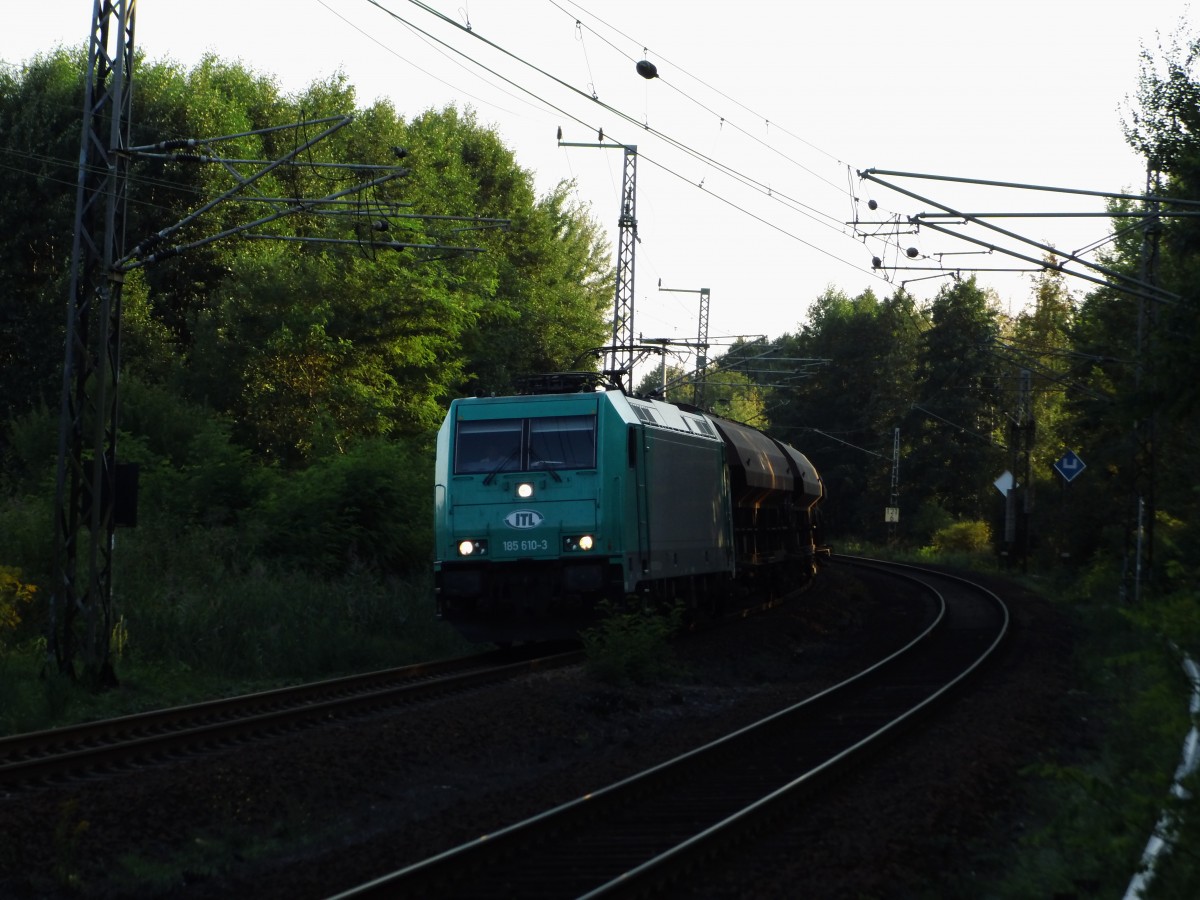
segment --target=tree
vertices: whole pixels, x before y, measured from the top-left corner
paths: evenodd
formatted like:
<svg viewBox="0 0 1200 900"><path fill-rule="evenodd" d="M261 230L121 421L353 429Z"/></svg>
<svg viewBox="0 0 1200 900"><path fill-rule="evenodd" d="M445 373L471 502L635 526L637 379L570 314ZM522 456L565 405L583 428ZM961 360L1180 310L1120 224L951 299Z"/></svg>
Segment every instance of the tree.
<svg viewBox="0 0 1200 900"><path fill-rule="evenodd" d="M1003 370L991 349L1000 332L1000 315L994 294L979 287L973 277L942 287L929 307L930 326L924 334L919 356L920 397L913 409L922 414L908 471L909 481L920 484L927 497L957 518L988 519L994 510L992 481L1008 464L1004 450L1006 400L1014 375Z"/></svg>
<svg viewBox="0 0 1200 900"><path fill-rule="evenodd" d="M41 403L57 404L61 384L68 271L74 220L74 170L79 154L79 119L83 94L80 73L86 65L79 52L64 51L36 57L20 70L0 69L0 135L4 136L7 165L0 167L0 243L0 381L0 419L7 421Z"/></svg>
<svg viewBox="0 0 1200 900"><path fill-rule="evenodd" d="M501 393L511 388L519 375L590 368L595 364L588 352L606 343L613 300L613 275L607 239L587 209L571 201L572 184L564 182L525 213L518 214L504 240L507 252L501 257L496 292L463 339L468 377L476 389Z"/></svg>
<svg viewBox="0 0 1200 900"><path fill-rule="evenodd" d="M297 96L282 96L273 80L209 55L193 68L138 61L132 143L239 135L214 147L229 158L277 159L312 131L262 131L281 124L352 114L356 123L306 149L298 164L279 167L254 184L253 194L266 197L319 197L363 176L360 171L317 168L318 164L395 164L395 148L404 148L408 176L374 191L369 199L393 211L386 231L321 210L293 214L262 229L287 238L358 238L357 247L226 239L163 258L132 276L127 366L144 378L168 382L185 397L233 416L238 439L269 457L299 464L315 453L344 449L355 436L420 433L436 424L446 398L467 389L506 389L522 374L575 367L585 350L603 343L611 297L611 268L605 235L564 183L544 198L495 133L453 107L404 121L386 101L358 109L353 88L340 74L317 82ZM0 77L0 126L15 146L27 146L32 180L17 167L0 172L11 227L1 236L0 283L12 285L0 314L4 334L0 395L12 414L56 397L61 378L64 282L73 218L71 199L85 63L78 53L60 51ZM130 166L129 246L172 225L234 184L227 169L188 155L135 160ZM173 235L174 242L194 242L261 215L263 207L239 200L220 204ZM380 236L394 247L409 244L465 250L379 249ZM15 215L38 207L39 217Z"/></svg>
<svg viewBox="0 0 1200 900"><path fill-rule="evenodd" d="M1148 200L1139 207L1146 216L1140 233L1117 246L1118 264L1143 282L1142 290L1131 295L1102 290L1089 297L1087 322L1093 333L1113 338L1112 346L1125 349L1126 367L1106 366L1114 398L1113 417L1125 427L1127 451L1121 460L1125 482L1131 486L1139 516L1145 510L1149 522L1144 562L1163 588L1170 588L1169 568L1193 583L1200 568L1200 539L1195 528L1186 529L1167 566L1156 564L1154 528L1159 517L1192 523L1200 508L1190 464L1200 446L1200 430L1196 425L1200 396L1195 376L1200 360L1200 229L1193 218L1173 215L1182 210L1193 212L1200 201L1200 36L1187 34L1182 24L1165 47L1160 41L1157 57L1144 48L1138 87L1126 126L1126 141L1146 159L1148 191L1166 200ZM1133 502L1127 502L1124 517L1127 548L1134 528Z"/></svg>
<svg viewBox="0 0 1200 900"><path fill-rule="evenodd" d="M857 534L883 536L883 508L888 504L894 429L904 426L914 399L918 340L925 324L911 297L901 290L883 302L870 289L853 298L832 288L817 298L809 309L808 324L796 335L785 335L775 343L773 356L779 357L777 383L805 372L792 389L775 389L768 400L768 414L786 437L813 460L823 477L831 498L826 513L829 528Z"/></svg>
<svg viewBox="0 0 1200 900"><path fill-rule="evenodd" d="M285 474L347 454L363 442L391 441L415 449L442 418L444 403L482 372L505 382L573 357L604 334L606 242L586 210L570 203L565 185L542 200L499 136L452 108L404 121L387 102L359 110L353 88L338 74L295 96L282 96L273 80L211 56L192 69L140 60L136 66L131 144L179 148L177 152L133 153L128 170L129 213L124 224L132 269L123 272L130 292L123 368L147 388L140 399L168 395L213 427L165 457L145 452L150 435L122 433L123 446L163 472L190 452L218 454L223 471L279 462ZM61 51L0 74L0 129L19 163L0 170L6 228L0 235L0 284L7 288L0 310L0 400L6 420L46 406L61 386L65 315L85 60L79 52ZM393 168L406 147L406 177L375 184L359 203L309 202L362 183L384 166ZM254 181L249 189L211 205L223 192L300 147L299 155ZM262 216L264 208L289 214L237 239L225 233ZM222 496L222 523L237 523L243 498ZM228 478L228 493L259 491L265 480ZM372 450L372 478L393 456ZM321 141L309 142L322 122L339 122ZM108 642L101 626L88 639L99 647ZM180 503L172 511L184 519L195 511ZM492 327L508 329L499 347Z"/></svg>

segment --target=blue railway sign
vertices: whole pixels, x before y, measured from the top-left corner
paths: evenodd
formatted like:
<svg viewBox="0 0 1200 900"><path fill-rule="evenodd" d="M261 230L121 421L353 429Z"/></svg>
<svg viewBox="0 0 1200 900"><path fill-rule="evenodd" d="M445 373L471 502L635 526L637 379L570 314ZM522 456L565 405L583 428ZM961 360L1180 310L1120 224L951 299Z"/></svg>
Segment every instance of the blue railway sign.
<svg viewBox="0 0 1200 900"><path fill-rule="evenodd" d="M1067 450L1061 458L1052 465L1056 471L1069 483L1073 481L1082 471L1086 466L1082 459L1072 450Z"/></svg>

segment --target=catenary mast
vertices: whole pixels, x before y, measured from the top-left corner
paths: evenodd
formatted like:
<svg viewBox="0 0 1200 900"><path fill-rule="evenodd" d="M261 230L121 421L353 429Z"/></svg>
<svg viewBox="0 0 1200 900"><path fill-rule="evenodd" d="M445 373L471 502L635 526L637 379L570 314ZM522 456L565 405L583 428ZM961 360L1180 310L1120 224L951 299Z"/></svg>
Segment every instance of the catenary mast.
<svg viewBox="0 0 1200 900"><path fill-rule="evenodd" d="M124 254L127 156L129 137L136 0L96 0L91 25L76 193L76 211L70 273L55 501L55 581L51 595L48 646L49 659L59 670L73 674L77 650L82 649L85 676L101 685L115 680L109 654L109 636L112 627L111 576L117 501L123 489L116 462L122 276L113 266Z"/></svg>

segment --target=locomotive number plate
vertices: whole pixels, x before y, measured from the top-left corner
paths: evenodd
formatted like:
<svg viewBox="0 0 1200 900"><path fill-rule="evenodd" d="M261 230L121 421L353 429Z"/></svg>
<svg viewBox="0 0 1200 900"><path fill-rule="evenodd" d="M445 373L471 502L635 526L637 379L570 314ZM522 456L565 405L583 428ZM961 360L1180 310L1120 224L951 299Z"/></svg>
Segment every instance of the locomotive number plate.
<svg viewBox="0 0 1200 900"><path fill-rule="evenodd" d="M549 549L549 541L545 539L533 539L517 540L502 540L502 549L506 552L521 552L544 551Z"/></svg>

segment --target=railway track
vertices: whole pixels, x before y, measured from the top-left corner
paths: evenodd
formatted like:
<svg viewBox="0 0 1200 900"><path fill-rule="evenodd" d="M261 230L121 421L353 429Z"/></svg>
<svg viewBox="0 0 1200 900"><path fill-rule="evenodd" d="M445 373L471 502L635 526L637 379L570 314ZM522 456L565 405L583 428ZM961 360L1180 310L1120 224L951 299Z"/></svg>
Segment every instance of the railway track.
<svg viewBox="0 0 1200 900"><path fill-rule="evenodd" d="M837 564L869 567L918 583L938 607L932 624L914 640L867 670L815 696L716 741L622 781L337 895L337 899L380 897L501 897L544 898L664 895L679 891L679 881L716 855L730 851L800 800L935 706L992 654L1008 630L1009 612L993 593L955 576L840 556Z"/></svg>
<svg viewBox="0 0 1200 900"><path fill-rule="evenodd" d="M581 651L571 650L550 655L491 653L407 666L44 731L0 738L0 792L11 792L72 778L91 777L208 750L337 719L361 715L523 675L530 672L578 663L584 658Z"/></svg>

